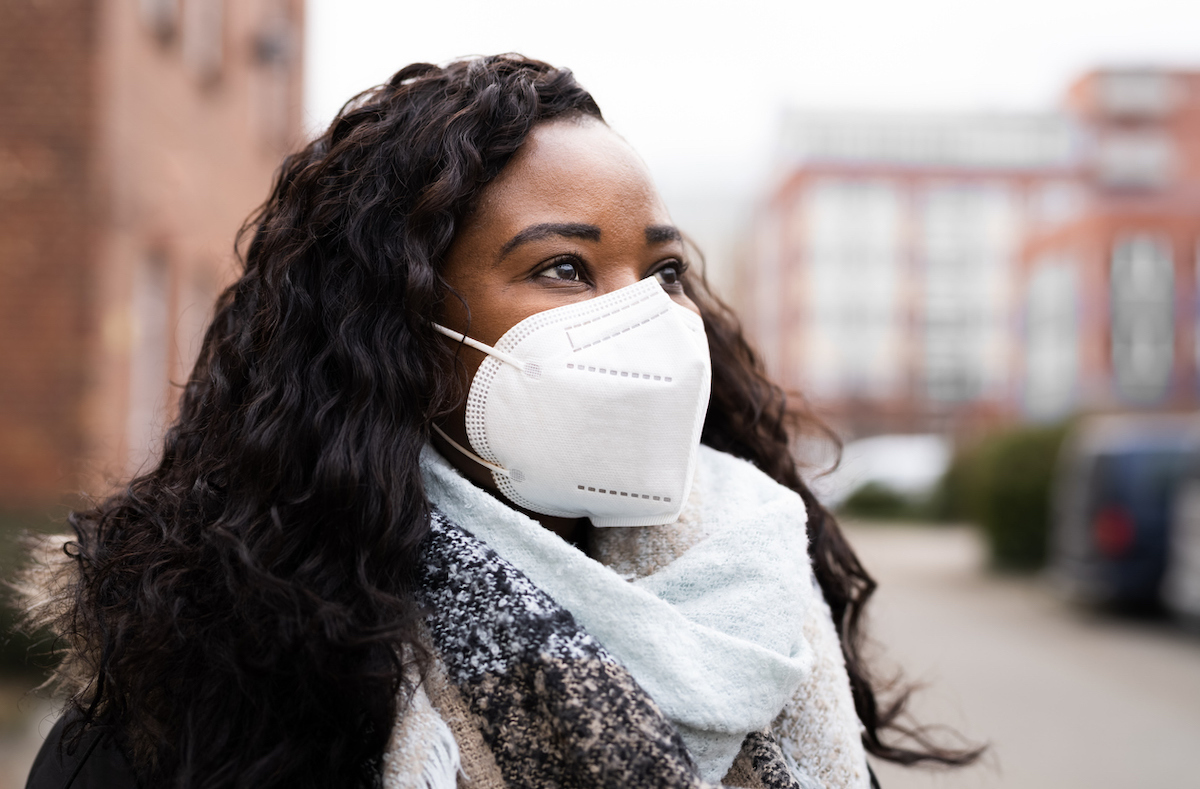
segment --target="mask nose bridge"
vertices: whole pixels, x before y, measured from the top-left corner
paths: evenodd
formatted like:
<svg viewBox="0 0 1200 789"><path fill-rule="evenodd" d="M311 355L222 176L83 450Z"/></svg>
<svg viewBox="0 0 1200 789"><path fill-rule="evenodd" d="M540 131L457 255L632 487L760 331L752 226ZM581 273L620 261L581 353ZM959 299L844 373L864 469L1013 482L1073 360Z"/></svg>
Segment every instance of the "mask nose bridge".
<svg viewBox="0 0 1200 789"><path fill-rule="evenodd" d="M631 294L637 293L641 289L649 289L648 283L653 283L654 291L644 298L648 299L660 293L670 302L669 298L653 278L649 276L586 301L547 310L543 313L538 313L513 327L510 332L528 321L545 315L562 311L566 314L582 308L595 308L612 304L613 312L622 312L633 306L629 303L621 303ZM537 377L541 371L535 363L527 363L512 355L435 322L431 321L432 327L441 334L512 366L524 373ZM596 318L588 318L584 323L596 320Z"/></svg>
<svg viewBox="0 0 1200 789"><path fill-rule="evenodd" d="M603 297L638 284L649 277L640 276L637 272L644 267L644 263L637 259L632 259L625 263L618 263L612 268L620 272L619 276L624 280L615 284L596 297Z"/></svg>
<svg viewBox="0 0 1200 789"><path fill-rule="evenodd" d="M568 328L566 332L572 347L577 351L605 341L618 335L638 328L667 313L672 307L668 297L658 298L656 294L652 293L643 299L617 306L612 311L586 323Z"/></svg>

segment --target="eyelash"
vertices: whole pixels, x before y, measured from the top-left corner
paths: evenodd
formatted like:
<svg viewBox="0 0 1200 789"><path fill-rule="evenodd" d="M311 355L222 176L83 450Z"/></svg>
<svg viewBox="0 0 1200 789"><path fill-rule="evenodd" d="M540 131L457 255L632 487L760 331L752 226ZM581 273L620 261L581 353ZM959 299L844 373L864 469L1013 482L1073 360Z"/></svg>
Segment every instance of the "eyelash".
<svg viewBox="0 0 1200 789"><path fill-rule="evenodd" d="M656 276L665 269L674 268L676 273L676 283L661 283L665 289L669 289L673 292L677 290L681 292L684 278L690 266L686 261L677 258L672 261L661 266L652 272L650 276Z"/></svg>
<svg viewBox="0 0 1200 789"><path fill-rule="evenodd" d="M576 267L577 280L563 280L570 282L590 282L588 268L585 262L577 256L568 254L554 258L534 272L534 277L540 277L556 267L569 264ZM691 266L685 261L678 258L673 258L665 261L646 276L656 276L665 269L675 268L677 280L682 280ZM664 283L662 287L667 288L678 286L680 282L670 284Z"/></svg>
<svg viewBox="0 0 1200 789"><path fill-rule="evenodd" d="M575 266L578 279L573 281L580 281L584 282L588 281L587 268L582 259L574 255L561 255L552 259L545 265L539 267L534 273L534 277L540 277L549 271L559 266L569 264Z"/></svg>

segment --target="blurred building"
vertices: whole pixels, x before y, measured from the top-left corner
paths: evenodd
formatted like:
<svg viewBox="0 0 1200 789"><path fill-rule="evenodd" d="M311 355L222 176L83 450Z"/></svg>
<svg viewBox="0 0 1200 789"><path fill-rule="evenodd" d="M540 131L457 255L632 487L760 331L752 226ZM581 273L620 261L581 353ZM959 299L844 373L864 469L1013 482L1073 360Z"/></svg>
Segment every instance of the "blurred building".
<svg viewBox="0 0 1200 789"><path fill-rule="evenodd" d="M1200 183L1200 145L1195 118L1200 109L1199 75L1159 72L1096 72L1078 81L1061 113L927 116L792 113L785 121L781 150L782 178L771 192L755 224L739 291L746 322L773 373L788 387L802 392L851 434L976 428L1024 416L1051 418L1084 408L1194 404L1197 388L1195 363L1194 264L1200 229L1195 190Z"/></svg>
<svg viewBox="0 0 1200 789"><path fill-rule="evenodd" d="M1021 413L1038 418L1053 418L1081 409L1183 409L1197 406L1200 383L1197 271L1200 266L1200 72L1141 70L1089 73L1070 88L1066 103L1071 120L1087 133L1088 151L1073 207L1054 222L1031 228L1026 235L1020 284L1023 301L1020 313L1024 355L1019 372Z"/></svg>
<svg viewBox="0 0 1200 789"><path fill-rule="evenodd" d="M96 491L104 479L134 471L146 461L190 367L215 296L235 273L234 234L246 217L266 196L281 155L299 140L301 120L303 1L299 0L9 0L0 11L0 508L45 505L81 488Z"/></svg>

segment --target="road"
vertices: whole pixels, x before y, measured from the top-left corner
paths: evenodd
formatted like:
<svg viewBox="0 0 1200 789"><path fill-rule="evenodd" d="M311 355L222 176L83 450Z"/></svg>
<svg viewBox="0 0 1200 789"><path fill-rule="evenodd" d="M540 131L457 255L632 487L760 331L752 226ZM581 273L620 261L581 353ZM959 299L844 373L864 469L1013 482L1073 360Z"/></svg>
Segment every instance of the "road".
<svg viewBox="0 0 1200 789"><path fill-rule="evenodd" d="M928 686L916 696L913 708L922 722L948 723L970 738L991 744L984 762L963 770L931 771L875 764L884 789L982 788L1059 789L1130 789L1136 787L1200 787L1200 770L1195 757L1200 745L1200 637L1163 622L1138 622L1099 615L1061 603L1039 579L997 577L982 571L983 551L973 531L963 528L942 529L905 526L851 525L846 531L865 564L881 584L870 608L870 633L885 656L879 665L902 666L908 677Z"/></svg>

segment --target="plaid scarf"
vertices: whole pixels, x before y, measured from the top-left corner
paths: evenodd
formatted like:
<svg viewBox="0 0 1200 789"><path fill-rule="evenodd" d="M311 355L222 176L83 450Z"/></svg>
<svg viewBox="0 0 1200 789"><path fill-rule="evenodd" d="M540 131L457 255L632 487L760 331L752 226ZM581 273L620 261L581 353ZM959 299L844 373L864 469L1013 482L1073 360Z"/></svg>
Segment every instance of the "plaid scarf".
<svg viewBox="0 0 1200 789"><path fill-rule="evenodd" d="M511 564L442 515L435 512L421 570L421 602L430 612L426 622L438 665L421 690L452 734L459 752L461 785L484 788L499 787L622 787L626 789L712 786L702 779L678 732L630 675L573 617ZM809 789L792 775L773 736L765 732L750 733L725 780L725 785L785 789ZM402 719L385 760L385 786L435 786L412 740L429 734L429 726L405 726ZM415 707L424 711L424 698ZM412 762L397 758L403 752Z"/></svg>

